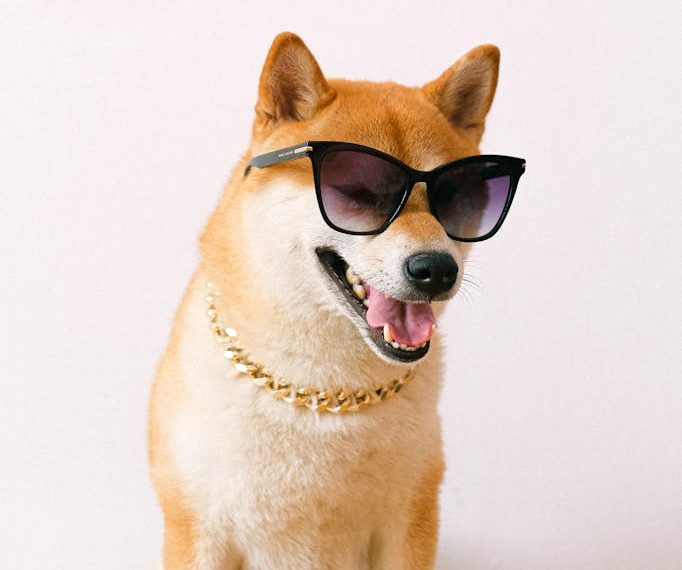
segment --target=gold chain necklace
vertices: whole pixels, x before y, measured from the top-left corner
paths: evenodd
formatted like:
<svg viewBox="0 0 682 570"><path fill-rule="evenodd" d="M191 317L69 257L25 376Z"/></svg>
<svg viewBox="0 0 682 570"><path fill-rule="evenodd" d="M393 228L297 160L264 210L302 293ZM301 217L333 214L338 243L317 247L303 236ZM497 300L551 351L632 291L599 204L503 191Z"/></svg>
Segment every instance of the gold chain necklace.
<svg viewBox="0 0 682 570"><path fill-rule="evenodd" d="M287 380L277 378L262 365L251 360L240 344L236 330L225 325L214 303L219 294L211 283L206 283L209 293L205 298L208 307L207 314L211 328L224 355L237 371L248 376L253 383L269 392L274 398L283 400L295 406L304 407L319 412L325 411L336 414L359 411L367 406L377 404L399 393L403 387L410 383L414 376L414 369L410 369L405 375L386 384L379 384L370 390L358 389L341 389L334 391L321 390L313 387L298 387Z"/></svg>

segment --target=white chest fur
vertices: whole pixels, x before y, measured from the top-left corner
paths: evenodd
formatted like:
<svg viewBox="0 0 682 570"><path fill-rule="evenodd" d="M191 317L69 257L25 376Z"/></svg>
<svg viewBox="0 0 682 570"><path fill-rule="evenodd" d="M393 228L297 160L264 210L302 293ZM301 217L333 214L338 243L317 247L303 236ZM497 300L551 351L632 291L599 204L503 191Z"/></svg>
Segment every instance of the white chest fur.
<svg viewBox="0 0 682 570"><path fill-rule="evenodd" d="M201 536L199 568L214 569L226 550L243 560L244 568L263 569L400 568L400 557L392 558L406 524L405 514L420 468L438 446L439 423L436 411L439 369L436 357L419 366L414 382L392 400L350 415L335 416L292 407L271 397L238 375L223 358L208 329L201 291L193 292L179 350L181 372L188 399L170 429L171 449L190 507L200 518Z"/></svg>

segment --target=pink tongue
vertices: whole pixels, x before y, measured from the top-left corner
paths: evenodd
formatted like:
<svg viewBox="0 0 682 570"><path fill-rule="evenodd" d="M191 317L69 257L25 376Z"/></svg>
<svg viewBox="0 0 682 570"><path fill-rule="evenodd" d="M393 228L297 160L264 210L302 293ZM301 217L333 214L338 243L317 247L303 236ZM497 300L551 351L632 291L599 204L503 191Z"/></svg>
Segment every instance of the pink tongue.
<svg viewBox="0 0 682 570"><path fill-rule="evenodd" d="M386 297L383 293L365 284L369 306L366 317L370 326L376 328L383 328L384 324L389 323L395 343L413 346L419 345L430 339L432 328L436 321L434 314L429 303L409 303Z"/></svg>

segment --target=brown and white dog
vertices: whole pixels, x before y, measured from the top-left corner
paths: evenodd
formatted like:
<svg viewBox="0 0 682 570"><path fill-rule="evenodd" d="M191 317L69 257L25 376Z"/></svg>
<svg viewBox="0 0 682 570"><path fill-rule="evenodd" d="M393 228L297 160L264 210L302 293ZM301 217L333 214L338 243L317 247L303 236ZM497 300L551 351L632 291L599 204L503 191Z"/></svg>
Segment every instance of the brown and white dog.
<svg viewBox="0 0 682 570"><path fill-rule="evenodd" d="M429 299L445 301L458 291L469 244L451 240L430 211L423 182L416 184L399 216L379 235L348 235L334 230L320 217L309 161L297 160L244 173L251 157L310 140L345 141L376 148L423 172L459 158L476 155L497 82L499 49L488 44L471 50L435 80L418 89L390 83L325 79L311 52L296 34L283 33L274 40L261 75L250 149L236 167L200 239L201 260L182 301L154 383L149 414L149 452L152 476L165 519L163 558L165 570L214 570L345 569L420 570L433 568L438 531L438 493L444 467L437 403L443 370L437 333L428 343L444 302L414 302L413 285L403 269L407 258L421 252L440 252L455 264L452 279ZM404 342L384 341L350 297L353 288L377 318ZM224 330L215 331L218 322L237 329L240 345L249 355L241 364L256 382L233 367L222 351L232 345L231 360L238 363L239 355ZM391 399L382 400L408 372L413 380ZM315 388L292 399L291 386ZM337 272L350 268L345 292ZM357 413L332 414L324 408L344 411L343 401ZM288 379L290 387L283 381L257 382L259 370L264 378Z"/></svg>

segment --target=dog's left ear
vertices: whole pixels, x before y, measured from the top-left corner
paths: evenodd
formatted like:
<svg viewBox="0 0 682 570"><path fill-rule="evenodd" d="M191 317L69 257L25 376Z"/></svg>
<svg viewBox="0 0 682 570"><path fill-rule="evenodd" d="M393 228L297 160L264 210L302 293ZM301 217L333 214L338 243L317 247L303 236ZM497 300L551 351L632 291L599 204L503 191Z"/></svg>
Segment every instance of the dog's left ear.
<svg viewBox="0 0 682 570"><path fill-rule="evenodd" d="M258 99L255 110L257 115L256 124L262 128L269 128L285 120L302 121L310 119L320 109L334 99L334 92L329 86L316 60L299 36L292 33L285 32L279 34L274 40L268 54L260 77Z"/></svg>
<svg viewBox="0 0 682 570"><path fill-rule="evenodd" d="M437 106L445 115L453 126L478 145L483 134L486 116L492 103L497 84L500 54L499 50L496 46L487 44L476 47L460 58L437 79L424 85L422 89L427 98Z"/></svg>

